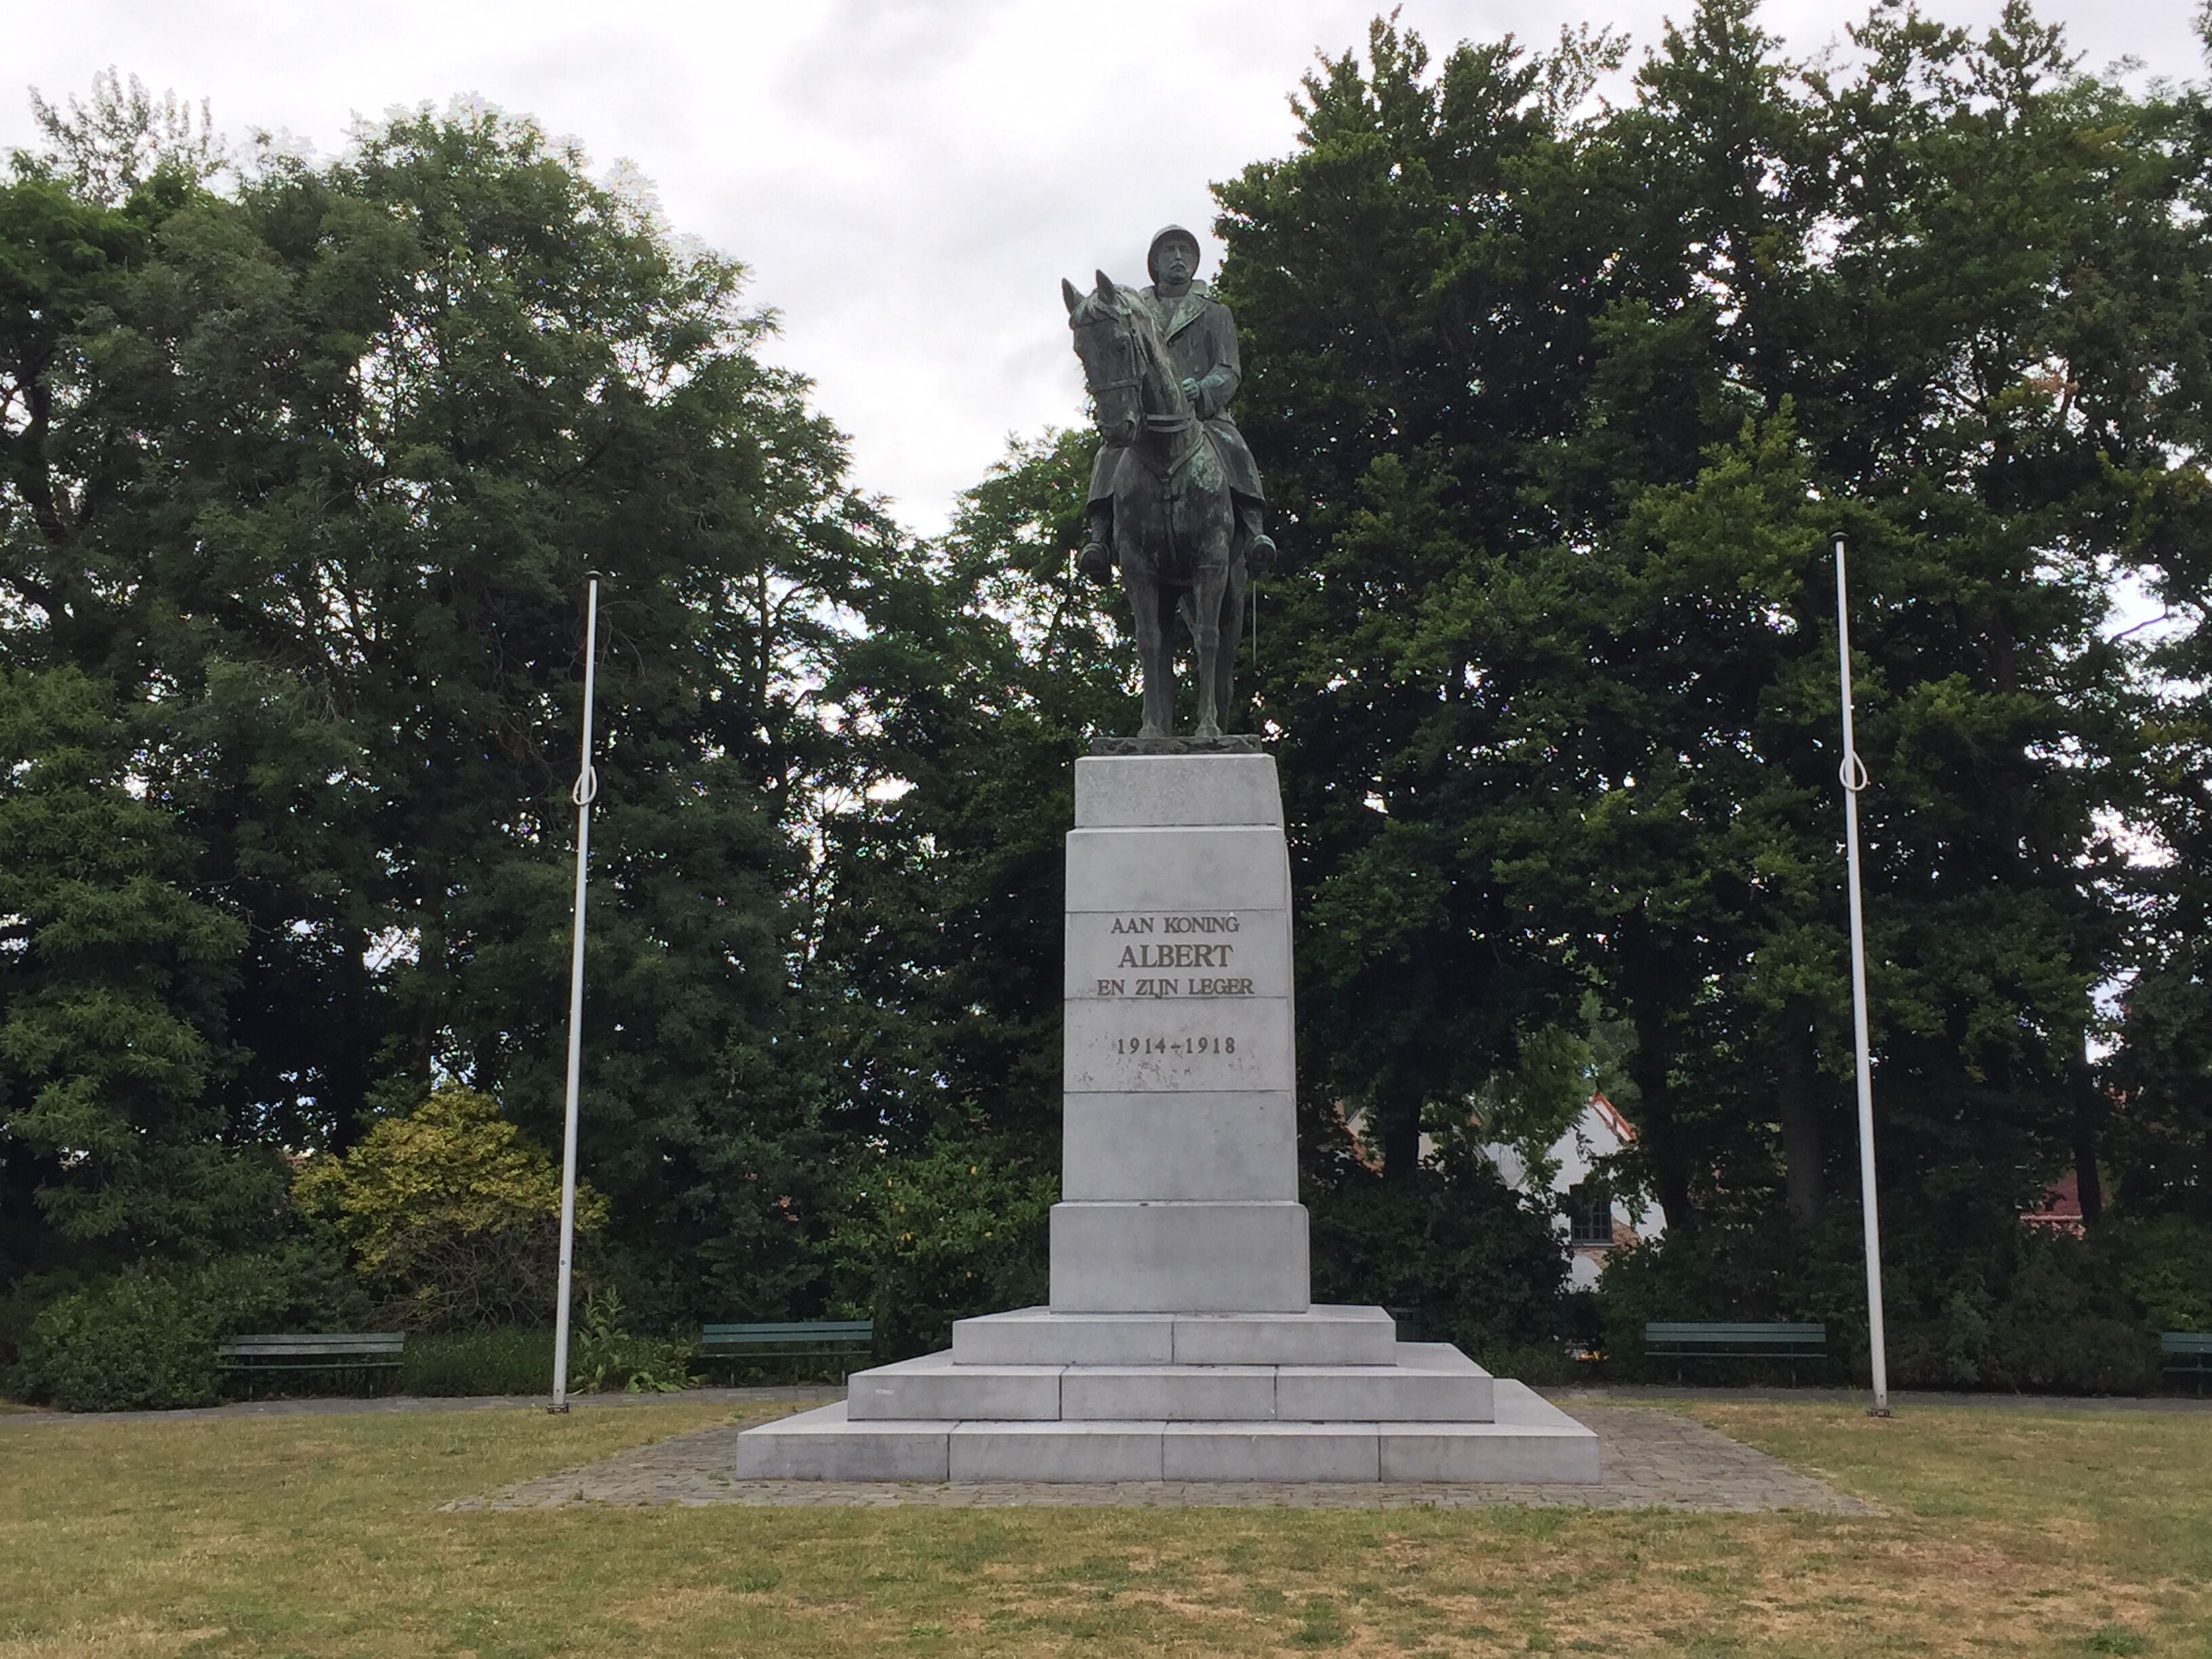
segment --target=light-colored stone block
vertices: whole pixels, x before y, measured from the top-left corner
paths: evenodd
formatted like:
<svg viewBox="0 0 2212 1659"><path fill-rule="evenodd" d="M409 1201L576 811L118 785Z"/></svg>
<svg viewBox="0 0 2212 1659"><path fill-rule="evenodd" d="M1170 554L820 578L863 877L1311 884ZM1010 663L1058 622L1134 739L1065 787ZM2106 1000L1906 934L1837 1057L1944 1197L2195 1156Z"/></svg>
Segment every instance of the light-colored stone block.
<svg viewBox="0 0 2212 1659"><path fill-rule="evenodd" d="M1378 1425L1381 1479L1391 1481L1456 1481L1562 1484L1594 1482L1601 1478L1599 1442L1592 1431L1517 1382L1499 1378L1494 1384L1494 1419L1488 1423L1385 1423Z"/></svg>
<svg viewBox="0 0 2212 1659"><path fill-rule="evenodd" d="M1072 830L1067 836L1066 910L1115 912L1180 911L1210 913L1288 908L1291 892L1286 845L1279 828L1128 828Z"/></svg>
<svg viewBox="0 0 2212 1659"><path fill-rule="evenodd" d="M969 1365L957 1364L951 1352L942 1352L854 1374L848 1382L848 1419L951 1419L964 1418L1051 1420L1060 1417L1060 1367L1054 1364Z"/></svg>
<svg viewBox="0 0 2212 1659"><path fill-rule="evenodd" d="M1069 1093L1288 1092L1295 1088L1295 1056L1291 1004L1283 999L1180 998L1161 1000L1085 1000L1064 1004L1064 1086Z"/></svg>
<svg viewBox="0 0 2212 1659"><path fill-rule="evenodd" d="M953 1426L948 1440L950 1478L957 1481L1018 1480L1048 1482L1108 1482L1161 1480L1163 1422L1090 1422L1078 1423L964 1422Z"/></svg>
<svg viewBox="0 0 2212 1659"><path fill-rule="evenodd" d="M1579 1484L1600 1480L1599 1452L1594 1436L1587 1443L1560 1436L1533 1436L1491 1423L1385 1423L1379 1425L1381 1480L1392 1482L1452 1482L1534 1484Z"/></svg>
<svg viewBox="0 0 2212 1659"><path fill-rule="evenodd" d="M1143 1000L1165 980L1174 981L1179 995L1227 994L1284 998L1292 994L1292 957L1288 911L1282 909L1203 910L1076 912L1066 915L1063 992L1067 998L1108 997Z"/></svg>
<svg viewBox="0 0 2212 1659"><path fill-rule="evenodd" d="M1062 1375L1060 1413L1065 1419L1267 1420L1274 1418L1276 1372L1273 1367L1224 1365L1201 1367L1072 1367Z"/></svg>
<svg viewBox="0 0 2212 1659"><path fill-rule="evenodd" d="M1280 1419L1321 1422L1352 1419L1399 1421L1488 1421L1493 1412L1492 1379L1475 1368L1462 1370L1403 1364L1396 1366L1283 1367L1278 1373L1277 1415Z"/></svg>
<svg viewBox="0 0 2212 1659"><path fill-rule="evenodd" d="M1064 1107L1062 1197L1067 1200L1293 1200L1297 1194L1295 1105L1287 1091L1240 1093L1071 1094Z"/></svg>
<svg viewBox="0 0 2212 1659"><path fill-rule="evenodd" d="M1293 1424L1278 1423L1169 1423L1163 1434L1163 1478L1170 1480L1371 1482L1380 1478L1377 1425L1371 1423Z"/></svg>
<svg viewBox="0 0 2212 1659"><path fill-rule="evenodd" d="M1279 826L1283 822L1277 770L1272 755L1080 757L1075 763L1075 822L1079 828L1146 825L1256 824Z"/></svg>
<svg viewBox="0 0 2212 1659"><path fill-rule="evenodd" d="M1180 1315L1174 1321L1173 1360L1184 1364L1238 1364L1375 1365L1395 1363L1395 1323L1382 1308L1316 1304L1303 1312L1279 1314Z"/></svg>
<svg viewBox="0 0 2212 1659"><path fill-rule="evenodd" d="M1493 1419L1489 1422L1387 1422L1380 1426L1383 1480L1497 1480L1537 1484L1572 1484L1601 1479L1596 1436L1523 1382L1498 1377L1493 1387Z"/></svg>
<svg viewBox="0 0 2212 1659"><path fill-rule="evenodd" d="M1296 1203L1156 1203L1082 1202L1055 1205L1050 1215L1050 1293L1053 1310L1067 1312L1303 1312L1310 1304L1307 1215Z"/></svg>
<svg viewBox="0 0 2212 1659"><path fill-rule="evenodd" d="M738 1437L734 1468L737 1478L938 1482L948 1480L951 1423L874 1420L858 1424L848 1421L846 1403L841 1401L746 1431Z"/></svg>
<svg viewBox="0 0 2212 1659"><path fill-rule="evenodd" d="M1041 1306L955 1321L951 1353L956 1364L1143 1364L1170 1363L1174 1356L1175 1316L1165 1314L1066 1314Z"/></svg>

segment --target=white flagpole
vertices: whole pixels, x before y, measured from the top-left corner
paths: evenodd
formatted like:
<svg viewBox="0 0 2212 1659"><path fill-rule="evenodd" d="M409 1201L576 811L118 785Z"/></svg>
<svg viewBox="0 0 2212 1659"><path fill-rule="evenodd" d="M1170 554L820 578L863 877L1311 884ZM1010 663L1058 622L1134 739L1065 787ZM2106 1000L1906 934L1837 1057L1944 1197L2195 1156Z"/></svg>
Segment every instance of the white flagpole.
<svg viewBox="0 0 2212 1659"><path fill-rule="evenodd" d="M1847 854L1862 1196L1874 1405L1870 1415L1889 1417L1885 1330L1875 1163L1873 1103L1861 874L1858 796L1869 780L1855 747L1844 538L1838 532L1832 540L1836 571L1843 744L1840 778L1845 794Z"/></svg>
<svg viewBox="0 0 2212 1659"><path fill-rule="evenodd" d="M567 1413L568 1350L572 1289L586 914L586 896L590 811L599 785L591 763L599 576L588 572L587 624L580 770L570 796L578 811L575 884L558 1264L558 1283L550 1412Z"/></svg>

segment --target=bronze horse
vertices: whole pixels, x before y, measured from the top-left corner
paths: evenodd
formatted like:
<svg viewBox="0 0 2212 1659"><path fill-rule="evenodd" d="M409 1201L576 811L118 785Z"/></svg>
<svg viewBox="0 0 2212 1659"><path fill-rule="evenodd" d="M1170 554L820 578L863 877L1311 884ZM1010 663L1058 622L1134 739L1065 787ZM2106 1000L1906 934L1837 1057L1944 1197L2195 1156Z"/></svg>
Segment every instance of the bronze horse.
<svg viewBox="0 0 2212 1659"><path fill-rule="evenodd" d="M1225 469L1211 434L1198 419L1146 304L1098 272L1094 290L1085 294L1062 282L1071 330L1095 407L1101 441L1121 450L1113 483L1113 550L1133 611L1143 685L1142 739L1168 739L1173 733L1175 684L1171 614L1178 611L1193 633L1197 655L1199 715L1193 737L1218 739L1232 708L1234 666L1241 636L1248 574Z"/></svg>

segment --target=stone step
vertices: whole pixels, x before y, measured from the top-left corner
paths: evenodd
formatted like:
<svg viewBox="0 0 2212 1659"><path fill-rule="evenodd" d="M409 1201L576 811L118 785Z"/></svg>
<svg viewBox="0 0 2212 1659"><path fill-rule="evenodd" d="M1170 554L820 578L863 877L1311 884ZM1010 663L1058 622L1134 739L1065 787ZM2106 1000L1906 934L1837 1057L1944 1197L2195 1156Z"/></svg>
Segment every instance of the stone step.
<svg viewBox="0 0 2212 1659"><path fill-rule="evenodd" d="M1161 1419L1078 1421L855 1419L841 1402L747 1431L738 1437L735 1464L737 1478L883 1481L1241 1481L1582 1483L1600 1479L1598 1442L1590 1431L1516 1382L1495 1384L1496 1419L1490 1422L1174 1422Z"/></svg>
<svg viewBox="0 0 2212 1659"><path fill-rule="evenodd" d="M1443 1344L1397 1344L1395 1364L1384 1365L1054 1365L963 1364L952 1352L941 1352L854 1374L848 1381L848 1417L854 1420L932 1420L1407 1421L1483 1422L1493 1413L1493 1379L1455 1349Z"/></svg>
<svg viewBox="0 0 2212 1659"><path fill-rule="evenodd" d="M1395 1323L1380 1307L1315 1304L1302 1312L1258 1314L1068 1314L1038 1306L954 1322L951 1355L961 1364L1261 1364L1371 1365L1396 1363Z"/></svg>

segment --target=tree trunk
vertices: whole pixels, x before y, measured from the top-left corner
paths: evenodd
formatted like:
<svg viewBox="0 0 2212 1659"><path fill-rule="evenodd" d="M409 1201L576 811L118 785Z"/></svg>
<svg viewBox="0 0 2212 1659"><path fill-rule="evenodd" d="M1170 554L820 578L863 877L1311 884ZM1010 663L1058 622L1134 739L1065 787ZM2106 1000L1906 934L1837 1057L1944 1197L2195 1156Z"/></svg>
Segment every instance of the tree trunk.
<svg viewBox="0 0 2212 1659"><path fill-rule="evenodd" d="M366 1129L366 1101L372 1060L369 1016L369 975L365 958L369 942L365 933L341 928L342 945L336 969L338 1032L327 1076L331 1151L343 1153L356 1144Z"/></svg>
<svg viewBox="0 0 2212 1659"><path fill-rule="evenodd" d="M1651 1172L1656 1198L1669 1231L1686 1231L1692 1224L1689 1172L1672 1110L1672 1095L1668 1085L1668 1059L1658 1021L1638 1012L1633 1018L1638 1045L1626 1066L1638 1088L1640 1103L1636 1125Z"/></svg>
<svg viewBox="0 0 2212 1659"><path fill-rule="evenodd" d="M1813 1052L1811 1028L1802 1010L1793 1006L1787 1014L1778 1048L1777 1086L1788 1207L1794 1220L1808 1227L1819 1220L1824 1200L1820 1090Z"/></svg>
<svg viewBox="0 0 2212 1659"><path fill-rule="evenodd" d="M2071 1147L2084 1227L2095 1227L2102 1218L2103 1200L2097 1157L2099 1133L2109 1103L2097 1083L2087 1054L2085 1047L2071 1063L2069 1080L2075 1103L2071 1129Z"/></svg>
<svg viewBox="0 0 2212 1659"><path fill-rule="evenodd" d="M1417 1103L1410 1107L1395 1101L1389 1108L1378 1108L1384 1180L1390 1184L1410 1183L1418 1171L1420 1152L1420 1113Z"/></svg>

